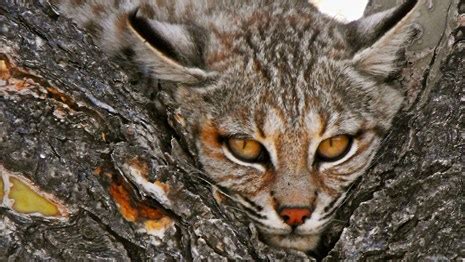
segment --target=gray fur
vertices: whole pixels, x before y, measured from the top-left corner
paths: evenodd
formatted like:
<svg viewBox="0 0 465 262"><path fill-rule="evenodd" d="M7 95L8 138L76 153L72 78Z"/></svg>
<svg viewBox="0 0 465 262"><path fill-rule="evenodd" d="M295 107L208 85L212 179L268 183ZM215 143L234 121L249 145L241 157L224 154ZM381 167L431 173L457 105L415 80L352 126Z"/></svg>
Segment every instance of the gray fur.
<svg viewBox="0 0 465 262"><path fill-rule="evenodd" d="M114 54L130 47L136 55L135 59L152 77L176 83L175 97L191 131L196 134L196 142L200 161L204 169L213 180L236 196L240 204L251 208L245 198L262 208L255 211L264 218L252 218L271 245L309 251L316 246L321 233L344 198L349 185L366 170L375 154L384 133L390 128L392 119L402 104L402 93L389 79L398 72L402 63L402 50L411 38L412 5L404 4L399 7L346 25L320 13L306 1L292 0L231 1L227 0L88 1L69 0L60 3L62 10L83 26L91 28L98 42L108 52ZM212 136L246 136L261 142L270 155L270 166L244 163L236 159ZM357 135L353 148L340 162L316 164L315 150L322 140L338 134ZM313 215L294 231L280 219L275 206L313 206ZM143 33L137 25L126 20L132 16L149 26ZM148 42L146 34L147 29L156 41ZM210 134L206 130L215 130Z"/></svg>

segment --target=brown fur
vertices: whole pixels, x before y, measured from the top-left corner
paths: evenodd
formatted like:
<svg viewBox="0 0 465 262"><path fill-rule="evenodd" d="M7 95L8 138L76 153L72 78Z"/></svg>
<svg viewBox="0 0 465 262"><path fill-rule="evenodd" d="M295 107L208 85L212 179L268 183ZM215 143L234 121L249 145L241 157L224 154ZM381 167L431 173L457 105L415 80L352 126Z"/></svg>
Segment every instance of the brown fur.
<svg viewBox="0 0 465 262"><path fill-rule="evenodd" d="M411 17L413 5L408 1L395 9L347 24L343 24L318 12L307 0L263 0L259 1L203 0L149 1L141 0L93 1L63 0L62 9L95 34L96 40L108 53L115 54L122 50L131 51L133 59L149 77L158 79L162 86L176 86L173 92L185 128L192 134L202 168L208 176L249 211L256 221L264 240L274 245L307 251L314 248L322 231L331 220L335 210L343 201L351 184L368 168L384 135L403 100L402 93L391 79L398 73L402 51L411 36L410 19L399 20L401 16ZM224 144L230 136L255 140L263 145L266 155L265 162L246 162L234 156ZM324 140L337 135L353 136L353 144L340 158L327 160L318 157L316 152L319 144ZM295 228L287 224L277 211L287 207L305 208L312 215Z"/></svg>

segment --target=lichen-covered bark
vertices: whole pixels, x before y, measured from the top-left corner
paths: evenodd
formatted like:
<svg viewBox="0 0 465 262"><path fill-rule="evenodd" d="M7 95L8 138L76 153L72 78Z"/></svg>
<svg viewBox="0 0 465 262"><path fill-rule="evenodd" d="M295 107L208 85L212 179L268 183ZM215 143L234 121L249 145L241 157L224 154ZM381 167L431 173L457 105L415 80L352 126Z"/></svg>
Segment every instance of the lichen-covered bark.
<svg viewBox="0 0 465 262"><path fill-rule="evenodd" d="M90 37L60 15L45 1L21 4L0 0L0 184L3 188L0 206L0 257L16 260L169 260L304 260L312 259L301 252L277 250L260 243L254 229L233 206L218 205L209 183L195 167L195 158L184 141L183 120L157 82L149 83L138 80L136 71L128 66L117 67L93 45ZM428 38L428 32L423 36L427 43L412 48L410 56L413 63L405 72L404 82L409 99L370 172L362 179L330 229L321 253L327 260L400 259L463 259L464 231L464 107L465 65L464 16L465 1L444 2L432 9L434 23L443 23L443 27ZM57 207L56 212L40 212L28 213L14 204L26 200L14 197L14 179L19 179L29 188Z"/></svg>

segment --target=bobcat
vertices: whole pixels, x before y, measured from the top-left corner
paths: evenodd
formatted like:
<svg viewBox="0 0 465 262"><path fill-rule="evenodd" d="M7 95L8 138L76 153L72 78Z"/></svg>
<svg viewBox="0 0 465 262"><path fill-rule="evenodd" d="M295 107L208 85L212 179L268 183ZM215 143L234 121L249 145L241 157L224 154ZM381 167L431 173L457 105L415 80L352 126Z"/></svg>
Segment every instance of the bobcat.
<svg viewBox="0 0 465 262"><path fill-rule="evenodd" d="M320 13L313 5L303 0L146 0L57 0L62 11L93 34L98 44L110 54L131 53L134 60L148 76L176 86L173 96L187 122L188 129L195 138L195 145L202 168L213 182L231 195L260 231L263 240L273 246L308 251L316 247L322 233L347 195L348 188L367 169L403 100L403 92L397 88L394 80L405 61L401 53L412 38L411 19L418 1L408 1L394 8L345 24Z"/></svg>

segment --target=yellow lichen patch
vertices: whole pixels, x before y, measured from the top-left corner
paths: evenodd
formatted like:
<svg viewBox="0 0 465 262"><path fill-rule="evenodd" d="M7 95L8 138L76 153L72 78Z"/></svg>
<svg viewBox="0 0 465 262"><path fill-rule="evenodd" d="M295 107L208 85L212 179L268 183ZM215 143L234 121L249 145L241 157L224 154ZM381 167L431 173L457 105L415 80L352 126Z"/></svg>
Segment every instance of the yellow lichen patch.
<svg viewBox="0 0 465 262"><path fill-rule="evenodd" d="M171 218L167 217L163 217L157 220L146 220L144 223L145 229L149 232L164 230L166 229L173 224L173 220Z"/></svg>
<svg viewBox="0 0 465 262"><path fill-rule="evenodd" d="M8 197L15 202L12 207L15 211L21 213L37 213L41 214L45 216L58 216L62 215L56 203L35 191L32 187L19 179L14 177L10 177L11 188Z"/></svg>

